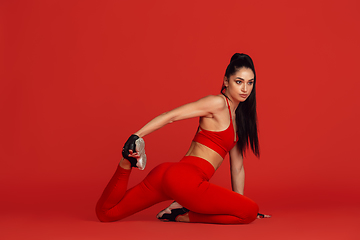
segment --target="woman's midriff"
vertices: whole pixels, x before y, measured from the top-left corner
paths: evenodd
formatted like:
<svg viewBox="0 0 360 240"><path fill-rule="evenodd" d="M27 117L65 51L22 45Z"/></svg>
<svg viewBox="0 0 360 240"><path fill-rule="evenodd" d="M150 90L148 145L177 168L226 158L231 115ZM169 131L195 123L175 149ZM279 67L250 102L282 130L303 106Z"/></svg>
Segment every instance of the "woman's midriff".
<svg viewBox="0 0 360 240"><path fill-rule="evenodd" d="M216 152L210 148L202 144L193 141L188 151L185 155L186 156L193 156L201 158L207 161L213 166L215 170L220 166L223 160L223 158Z"/></svg>

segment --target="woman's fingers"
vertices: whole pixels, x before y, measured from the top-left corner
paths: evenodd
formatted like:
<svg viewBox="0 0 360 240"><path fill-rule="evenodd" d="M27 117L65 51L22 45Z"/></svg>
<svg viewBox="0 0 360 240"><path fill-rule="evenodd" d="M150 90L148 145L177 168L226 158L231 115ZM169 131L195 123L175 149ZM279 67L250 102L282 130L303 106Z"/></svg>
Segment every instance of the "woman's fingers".
<svg viewBox="0 0 360 240"><path fill-rule="evenodd" d="M134 152L131 150L129 150L129 155L128 156L130 157L139 158L140 156L139 152Z"/></svg>

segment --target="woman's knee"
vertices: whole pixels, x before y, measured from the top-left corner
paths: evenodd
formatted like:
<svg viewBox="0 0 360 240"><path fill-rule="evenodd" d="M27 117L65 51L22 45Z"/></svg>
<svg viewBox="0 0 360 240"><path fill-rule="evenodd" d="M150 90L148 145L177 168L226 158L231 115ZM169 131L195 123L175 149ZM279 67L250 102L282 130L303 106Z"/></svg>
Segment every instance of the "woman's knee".
<svg viewBox="0 0 360 240"><path fill-rule="evenodd" d="M254 221L257 217L257 216L259 209L258 205L254 202L255 201L250 200L247 205L244 212L243 213L242 219L243 223L250 223Z"/></svg>
<svg viewBox="0 0 360 240"><path fill-rule="evenodd" d="M109 215L107 211L96 211L96 215L99 221L102 222L112 222L117 221L123 219L120 217L115 217L110 214Z"/></svg>
<svg viewBox="0 0 360 240"><path fill-rule="evenodd" d="M247 198L246 201L242 201L242 203L238 205L237 204L236 210L234 209L235 217L236 215L238 219L237 223L243 224L247 224L252 222L257 218L257 214L259 209L258 205L253 201L251 199Z"/></svg>
<svg viewBox="0 0 360 240"><path fill-rule="evenodd" d="M96 211L95 209L96 215L99 221L104 222L108 222L110 221L106 215L106 211L100 207L98 206L96 206Z"/></svg>
<svg viewBox="0 0 360 240"><path fill-rule="evenodd" d="M102 222L109 222L109 219L107 219L106 214L102 213L103 212L96 211L96 215L99 221Z"/></svg>
<svg viewBox="0 0 360 240"><path fill-rule="evenodd" d="M104 208L101 204L98 203L96 206L95 211L97 217L99 221L104 222L110 222L114 221L109 215L109 209Z"/></svg>

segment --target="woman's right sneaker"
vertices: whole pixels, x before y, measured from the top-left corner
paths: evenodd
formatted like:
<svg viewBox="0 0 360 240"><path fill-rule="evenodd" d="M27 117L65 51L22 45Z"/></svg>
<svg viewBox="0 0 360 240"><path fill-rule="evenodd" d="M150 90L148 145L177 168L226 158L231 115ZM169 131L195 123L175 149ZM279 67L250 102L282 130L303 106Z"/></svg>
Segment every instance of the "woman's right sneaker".
<svg viewBox="0 0 360 240"><path fill-rule="evenodd" d="M156 217L161 220L168 221L176 221L176 219L178 216L186 214L189 210L185 208L181 205L175 201L166 208L158 213Z"/></svg>

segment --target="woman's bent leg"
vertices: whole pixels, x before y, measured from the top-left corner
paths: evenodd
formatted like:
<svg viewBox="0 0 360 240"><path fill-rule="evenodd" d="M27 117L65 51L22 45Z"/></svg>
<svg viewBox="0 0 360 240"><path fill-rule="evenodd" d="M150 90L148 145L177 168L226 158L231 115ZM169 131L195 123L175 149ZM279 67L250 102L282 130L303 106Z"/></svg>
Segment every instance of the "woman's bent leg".
<svg viewBox="0 0 360 240"><path fill-rule="evenodd" d="M200 195L196 196L196 201L192 201L188 209L195 209L189 212L189 216L190 222L215 223L229 224L250 223L256 219L258 211L258 205L250 199L242 195L225 188L207 182L203 182L201 187L206 189L203 193L199 193Z"/></svg>
<svg viewBox="0 0 360 240"><path fill-rule="evenodd" d="M250 223L256 219L258 211L258 207L256 203L250 199L242 195L225 188L207 182L212 175L210 171L203 171L203 170L209 162L201 162L205 160L194 157L194 158L190 160L195 162L200 161L198 167L188 162L184 163L180 162L180 163L169 168L164 177L163 187L167 194L183 206L190 210L189 215L190 222L215 223L229 224Z"/></svg>
<svg viewBox="0 0 360 240"><path fill-rule="evenodd" d="M128 181L131 170L127 170L119 166L105 189L96 206L96 213L100 221L114 221L122 219L135 213L151 206L159 202L170 199L161 193L161 184L163 173L172 163L163 163L152 170L144 180L139 184L126 191L127 187Z"/></svg>

